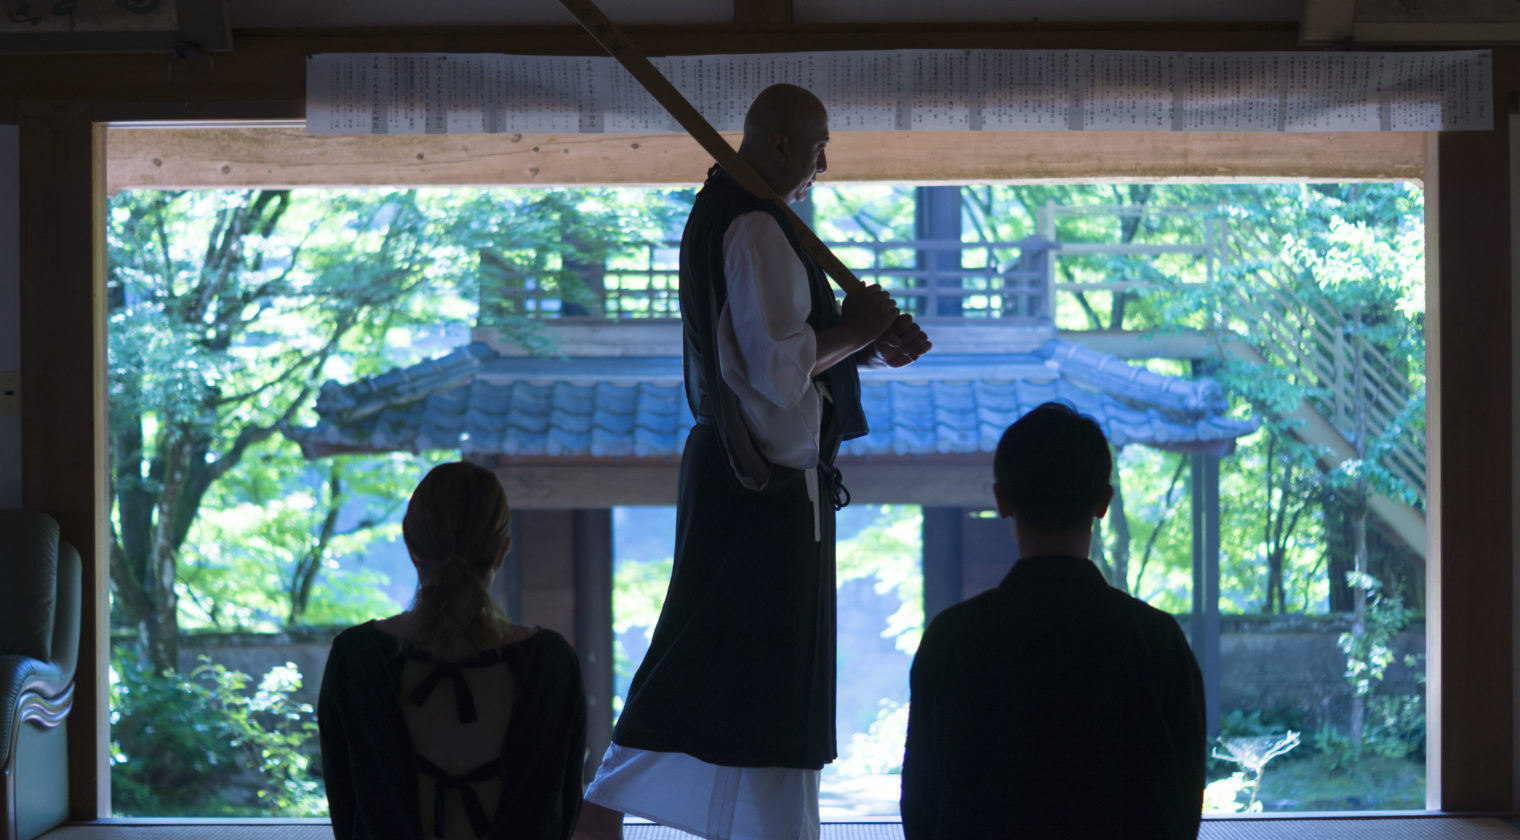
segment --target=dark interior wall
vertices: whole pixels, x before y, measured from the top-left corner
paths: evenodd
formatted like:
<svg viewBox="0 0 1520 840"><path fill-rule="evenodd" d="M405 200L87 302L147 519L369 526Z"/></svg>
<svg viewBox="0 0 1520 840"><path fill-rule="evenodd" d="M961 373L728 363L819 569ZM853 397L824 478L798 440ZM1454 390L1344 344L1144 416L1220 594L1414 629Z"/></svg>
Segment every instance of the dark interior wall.
<svg viewBox="0 0 1520 840"><path fill-rule="evenodd" d="M21 365L19 255L19 199L18 190L19 168L18 128L13 125L0 125L0 509L19 507L21 500L21 419L18 411L14 412L4 392L15 386L13 377L18 377Z"/></svg>
<svg viewBox="0 0 1520 840"><path fill-rule="evenodd" d="M460 49L590 52L583 35L567 29L545 33L425 35L309 33L293 38L256 32L235 39L239 52L167 73L163 56L0 58L0 122L18 125L19 276L20 356L23 386L21 502L53 513L86 559L86 597L97 609L86 616L85 657L70 731L74 816L93 817L103 808L104 663L89 661L89 651L103 649L105 585L104 404L101 371L104 330L99 306L101 139L96 120L300 117L305 54L330 49ZM1433 804L1455 810L1508 810L1514 803L1514 556L1512 309L1510 278L1508 127L1500 120L1495 131L1443 134L1432 146L1429 265L1446 282L1432 283L1430 310L1431 384L1429 433L1433 446L1431 509L1438 511L1432 538L1432 692L1442 700L1431 711L1441 728L1432 778L1442 797ZM651 53L944 46L1029 48L1294 49L1291 29L1217 31L1150 29L1023 30L920 27L849 32L802 28L794 35L736 30L697 40L688 29L644 32ZM1520 89L1516 48L1495 51L1495 113L1509 114L1511 93Z"/></svg>

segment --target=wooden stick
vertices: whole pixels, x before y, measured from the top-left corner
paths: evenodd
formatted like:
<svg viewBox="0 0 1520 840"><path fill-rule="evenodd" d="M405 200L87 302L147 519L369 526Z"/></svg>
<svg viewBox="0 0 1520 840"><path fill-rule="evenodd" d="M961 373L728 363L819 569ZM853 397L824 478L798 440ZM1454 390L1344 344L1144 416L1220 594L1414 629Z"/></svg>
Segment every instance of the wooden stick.
<svg viewBox="0 0 1520 840"><path fill-rule="evenodd" d="M791 222L802 247L846 293L863 289L862 283L771 188L642 53L600 10L592 0L560 0L592 37L638 81L716 161L746 190L777 205Z"/></svg>

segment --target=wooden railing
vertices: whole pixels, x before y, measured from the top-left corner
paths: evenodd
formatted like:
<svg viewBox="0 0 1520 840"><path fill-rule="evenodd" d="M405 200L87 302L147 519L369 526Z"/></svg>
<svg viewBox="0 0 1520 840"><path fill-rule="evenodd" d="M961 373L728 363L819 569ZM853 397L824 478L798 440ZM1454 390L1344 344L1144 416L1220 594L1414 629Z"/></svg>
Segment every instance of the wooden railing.
<svg viewBox="0 0 1520 840"><path fill-rule="evenodd" d="M866 283L878 283L891 290L904 310L927 322L1047 322L1051 317L1050 275L1045 266L1047 243L1037 238L1019 241L969 242L920 240L902 241L839 241L826 243ZM538 272L515 269L486 251L479 256L483 285L489 285L493 305L510 314L544 318L584 318L626 320L669 319L679 318L678 245L671 243L639 243L608 261L606 268L598 271ZM959 270L920 266L919 253L957 250L961 255Z"/></svg>
<svg viewBox="0 0 1520 840"><path fill-rule="evenodd" d="M1303 285L1286 282L1292 269L1279 256L1250 271L1247 279L1215 283L1221 312L1244 326L1243 334L1264 357L1300 370L1317 387L1316 408L1361 454L1367 454L1373 441L1390 428L1403 430L1389 444L1380 462L1394 475L1414 491L1423 509L1427 476L1424 434L1406 416L1416 395L1406 372L1396 369L1380 348L1366 338L1367 329L1359 306L1344 314L1324 295L1309 291ZM1219 256L1226 261L1262 257L1262 243L1248 240L1221 224Z"/></svg>
<svg viewBox="0 0 1520 840"><path fill-rule="evenodd" d="M1212 206L1059 206L1049 202L1040 210L1038 222L1041 235L1056 243L1048 266L1052 295L1104 292L1152 292L1159 284L1112 276L1098 282L1062 282L1060 261L1087 256L1153 258L1168 254L1192 258L1191 278L1179 282L1204 292L1203 298L1213 301L1213 331L1247 342L1265 360L1296 372L1311 389L1311 405L1355 452L1365 454L1386 429L1402 431L1388 442L1379 462L1415 493L1418 508L1423 511L1427 478L1424 436L1405 414L1418 408L1408 376L1391 365L1382 349L1367 339L1360 312L1342 313L1326 296L1301 283L1288 283L1293 269L1271 244L1240 227ZM1103 217L1121 218L1148 217L1180 217L1197 223L1194 241L1162 245L1132 243L1064 241L1059 223L1061 219Z"/></svg>

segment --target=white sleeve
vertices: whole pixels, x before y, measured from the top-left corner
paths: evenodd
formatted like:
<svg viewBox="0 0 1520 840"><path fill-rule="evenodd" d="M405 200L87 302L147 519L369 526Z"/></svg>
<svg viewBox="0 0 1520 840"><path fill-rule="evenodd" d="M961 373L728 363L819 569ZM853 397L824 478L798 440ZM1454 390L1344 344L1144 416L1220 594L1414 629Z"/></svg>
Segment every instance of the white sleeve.
<svg viewBox="0 0 1520 840"><path fill-rule="evenodd" d="M815 333L806 321L812 306L807 274L775 219L766 212L757 211L738 216L724 233L723 250L728 297L716 328L721 373L725 381L739 398L742 412L762 453L774 463L796 468L809 468L817 464L820 411L819 395L811 377L817 354Z"/></svg>

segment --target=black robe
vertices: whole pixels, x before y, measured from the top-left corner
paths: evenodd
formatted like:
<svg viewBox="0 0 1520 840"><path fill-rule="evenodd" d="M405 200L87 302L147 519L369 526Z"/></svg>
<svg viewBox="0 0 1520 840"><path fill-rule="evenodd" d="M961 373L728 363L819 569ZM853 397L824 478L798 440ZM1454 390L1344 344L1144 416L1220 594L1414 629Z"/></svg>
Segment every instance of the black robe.
<svg viewBox="0 0 1520 840"><path fill-rule="evenodd" d="M817 511L822 538L814 539L815 506L808 496L802 471L764 462L752 442L718 368L714 330L727 293L722 238L735 217L756 210L773 214L807 271L813 304L809 324L817 331L837 324L840 316L825 275L801 250L781 210L749 195L716 166L695 202L682 240L680 278L687 396L696 424L686 443L679 476L677 530L673 575L649 650L634 677L612 740L619 745L646 750L686 753L708 763L727 766L817 769L834 759L835 644L834 496L839 487L830 461L839 441L866 432L854 364L840 364L823 376L834 399L825 413Z"/></svg>
<svg viewBox="0 0 1520 840"><path fill-rule="evenodd" d="M342 840L389 838L416 840L423 836L418 797L419 765L401 709L400 680L407 656L397 639L370 622L343 631L334 640L321 683L318 710L323 772L335 838ZM571 836L580 809L586 733L586 706L577 657L562 636L542 628L530 637L498 649L496 660L512 670L516 693L498 765L502 789L496 813L487 815L488 837L566 840Z"/></svg>
<svg viewBox="0 0 1520 840"><path fill-rule="evenodd" d="M1201 673L1174 618L1110 586L1090 561L1070 556L1020 559L998 587L945 610L931 622L914 657L901 805L906 840L984 837L1056 838L1097 837L1176 840L1197 836L1204 783L1205 725Z"/></svg>

